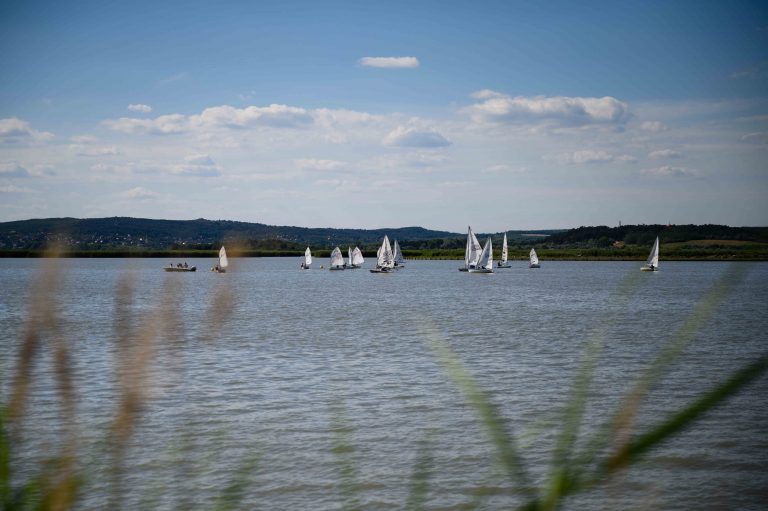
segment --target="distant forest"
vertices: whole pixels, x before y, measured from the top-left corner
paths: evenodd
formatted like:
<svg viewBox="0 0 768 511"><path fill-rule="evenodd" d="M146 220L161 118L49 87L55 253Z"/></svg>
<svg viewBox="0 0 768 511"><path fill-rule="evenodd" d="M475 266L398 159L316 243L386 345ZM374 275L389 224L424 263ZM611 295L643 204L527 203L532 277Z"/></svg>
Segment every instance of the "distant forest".
<svg viewBox="0 0 768 511"><path fill-rule="evenodd" d="M385 233L393 240L398 239L406 254L435 256L463 254L467 234L431 230L420 227L408 227L381 229L345 229L280 226L222 220L158 220L123 217L90 219L61 218L28 220L0 223L0 250L5 255L25 252L30 254L55 244L69 251L94 255L112 252L143 254L162 251L211 251L223 244L233 245L244 251L284 255L296 253L309 246L322 252L336 246L358 245L366 254L374 253ZM627 225L618 227L596 226L562 230L507 230L510 250L529 250L531 246L546 250L595 249L628 252L634 247L645 251L659 235L662 244L694 242L696 250L711 249L720 243L732 250L737 244L744 250L766 250L762 244L768 243L768 227L732 227L720 225ZM495 247L500 247L504 233L477 233L482 243L490 235Z"/></svg>

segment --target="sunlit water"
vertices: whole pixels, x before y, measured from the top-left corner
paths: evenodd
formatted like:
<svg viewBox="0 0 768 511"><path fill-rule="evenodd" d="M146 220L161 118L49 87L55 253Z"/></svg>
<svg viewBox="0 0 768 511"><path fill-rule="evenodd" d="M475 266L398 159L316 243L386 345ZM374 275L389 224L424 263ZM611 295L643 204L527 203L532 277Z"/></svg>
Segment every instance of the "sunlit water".
<svg viewBox="0 0 768 511"><path fill-rule="evenodd" d="M408 497L420 442L428 441L431 464L427 509L508 509L521 501L498 464L486 430L436 357L430 339L447 343L499 408L522 451L531 480L540 486L545 482L565 405L588 340L605 340L581 434L583 443L609 418L621 398L683 324L704 294L737 264L744 270L738 285L675 360L640 408L635 429L643 432L767 350L768 263L663 262L660 273L641 273L637 262L542 262L542 269L529 270L523 261L489 276L457 272L458 261L409 261L406 269L394 274L371 274L367 269L337 272L318 269L299 271L297 258L233 259L229 274L209 273L211 261L195 260L201 272L181 274L161 271L167 260L80 259L60 261L57 301L63 337L70 347L78 402L76 423L85 478L80 509L102 509L109 503L111 454L107 441L116 406L116 296L118 280L126 274L134 289L130 334L136 337L158 311L178 311L179 319L154 349L148 401L128 449L122 499L124 508L212 508L221 489L246 474L244 509L343 509L356 499L365 510L402 509ZM567 499L566 509L764 509L768 498L768 381L763 377L604 487ZM61 448L61 415L49 344L36 357L23 438L14 444L16 477L32 474L40 457L53 455ZM4 402L8 394L35 281L43 260L0 260L0 351ZM206 336L218 316L211 313L212 299L220 293L233 299L234 309L212 339ZM623 282L632 292L626 301L618 288Z"/></svg>

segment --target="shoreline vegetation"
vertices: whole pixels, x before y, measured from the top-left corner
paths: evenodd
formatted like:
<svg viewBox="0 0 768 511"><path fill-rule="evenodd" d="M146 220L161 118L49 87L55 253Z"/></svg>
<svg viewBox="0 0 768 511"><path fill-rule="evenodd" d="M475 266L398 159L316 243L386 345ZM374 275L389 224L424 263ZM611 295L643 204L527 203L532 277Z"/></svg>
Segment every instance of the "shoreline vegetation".
<svg viewBox="0 0 768 511"><path fill-rule="evenodd" d="M131 249L81 250L55 251L40 249L17 249L15 250L0 250L0 258L44 258L48 257L79 258L201 258L217 259L219 249L180 249L158 250ZM725 245L707 246L685 245L672 248L661 244L662 260L669 261L768 261L768 244L729 246ZM561 248L549 249L536 246L537 253L542 260L581 261L643 261L647 256L648 247L642 246L615 248ZM442 249L410 250L406 249L402 251L407 260L463 260L465 251L457 249ZM279 250L241 249L227 246L230 257L303 257L304 250ZM527 261L530 247L509 249L509 260ZM329 258L332 249L311 247L313 256L317 258ZM376 258L376 251L363 250L364 258Z"/></svg>

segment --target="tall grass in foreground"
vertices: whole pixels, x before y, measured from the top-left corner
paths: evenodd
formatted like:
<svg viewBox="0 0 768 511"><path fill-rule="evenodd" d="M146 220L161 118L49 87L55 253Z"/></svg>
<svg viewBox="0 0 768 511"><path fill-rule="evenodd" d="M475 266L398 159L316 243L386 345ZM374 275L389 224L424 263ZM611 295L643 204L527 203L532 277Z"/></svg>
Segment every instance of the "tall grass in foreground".
<svg viewBox="0 0 768 511"><path fill-rule="evenodd" d="M469 372L434 325L420 321L422 334L448 378L459 390L485 429L498 462L494 470L503 474L524 510L558 510L571 496L606 484L631 465L681 431L693 427L703 415L744 388L768 370L768 357L763 355L708 390L681 410L640 432L635 426L641 405L677 357L743 278L744 266L733 265L703 297L623 399L611 417L597 432L582 432L582 423L590 397L590 387L614 316L606 315L590 336L561 418L547 478L543 483L534 481L523 455L520 440L483 389L482 382ZM7 403L0 410L0 504L4 510L66 510L78 507L89 475L80 456L71 355L61 328L61 311L54 299L62 280L56 259L46 259L32 293ZM173 308L159 307L148 315L136 316L130 309L135 300L130 272L124 275L117 285L114 304L115 369L117 378L117 401L109 430L104 432L110 459L109 498L102 506L121 510L127 493L135 490L126 486L125 458L150 397L151 377L150 366L161 345L182 351L182 322ZM65 427L59 450L45 459L34 474L21 480L13 469L14 446L24 432L24 418L35 361L45 349L54 356L55 377ZM337 474L337 497L341 508L349 511L365 509L354 460L355 444L343 401L338 401L330 410ZM257 508L259 503L244 501L259 459L255 452L233 462L236 466L230 480L218 489L218 497L201 505L186 494L179 495L175 507L179 509L203 508L220 510ZM403 474L407 487L403 509L414 511L429 508L430 482L436 472L433 437L439 432L431 432L419 440L410 474ZM215 342L217 333L231 313L234 300L229 287L222 285L217 288L206 315L199 342ZM637 288L641 274L635 271L624 280L614 299L624 309ZM188 462L183 455L176 461L183 476L179 484L183 491L197 474L183 465ZM179 290L168 284L159 303L170 303ZM150 491L143 502L147 510L158 506L158 501ZM486 497L479 493L465 509L479 508Z"/></svg>

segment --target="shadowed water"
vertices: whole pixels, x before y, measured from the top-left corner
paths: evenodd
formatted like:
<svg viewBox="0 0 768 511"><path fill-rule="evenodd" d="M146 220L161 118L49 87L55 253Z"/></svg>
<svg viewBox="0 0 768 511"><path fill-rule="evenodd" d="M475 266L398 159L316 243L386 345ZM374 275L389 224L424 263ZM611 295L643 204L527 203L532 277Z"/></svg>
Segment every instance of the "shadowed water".
<svg viewBox="0 0 768 511"><path fill-rule="evenodd" d="M535 482L542 485L550 465L563 410L587 341L604 331L604 343L582 432L592 435L708 290L730 267L729 263L663 262L661 272L640 274L637 262L542 262L542 269L530 270L521 261L490 276L457 272L458 261L409 261L406 269L392 274L370 274L367 269L338 272L316 269L300 272L297 258L232 259L229 273L163 273L164 260L78 259L60 261L61 286L55 295L63 335L71 349L77 402L77 428L85 482L79 509L103 509L110 493L108 433L117 406L115 360L115 305L118 280L127 273L134 289L130 320L137 331L159 309L180 313L171 333L153 352L148 401L126 453L122 500L124 508L211 508L214 497L254 459L243 501L247 509L347 509L354 499L366 510L402 509L406 502L420 442L428 440L431 460L426 509L507 509L520 502L498 467L485 429L438 362L424 333L433 331L451 347L499 409L516 437ZM565 509L762 509L768 497L767 383L764 377L607 485L567 500ZM696 335L640 408L636 428L641 431L677 410L740 367L767 351L768 263L740 263L746 268L742 281ZM14 444L17 477L33 473L38 460L56 450L61 440L61 413L50 351L43 349L35 362L23 437ZM6 403L31 293L41 260L0 260L0 359ZM224 290L234 309L210 340L205 334L212 326L211 301ZM617 295L621 282L638 274L627 302ZM351 495L344 488L344 478L352 478ZM203 271L210 261L194 262Z"/></svg>

